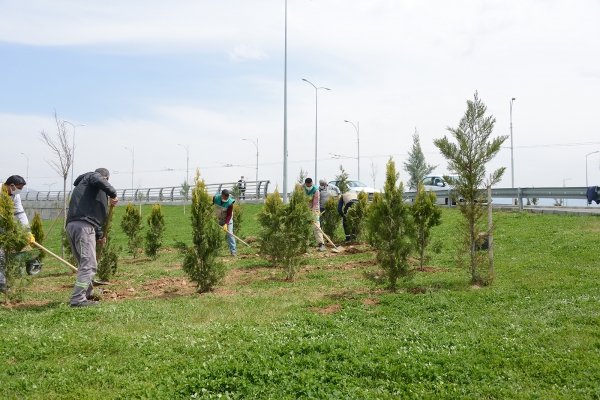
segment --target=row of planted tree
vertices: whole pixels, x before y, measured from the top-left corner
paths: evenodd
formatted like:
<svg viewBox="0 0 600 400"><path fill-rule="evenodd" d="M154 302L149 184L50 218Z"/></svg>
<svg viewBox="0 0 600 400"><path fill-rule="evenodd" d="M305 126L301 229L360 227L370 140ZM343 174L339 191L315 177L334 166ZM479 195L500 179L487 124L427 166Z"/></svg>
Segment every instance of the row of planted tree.
<svg viewBox="0 0 600 400"><path fill-rule="evenodd" d="M458 174L457 178L445 177L453 187L457 197L461 199L457 206L463 217L458 227L457 265L469 268L473 283L488 284L492 282L494 274L491 252L479 251L483 242L487 240L493 231L490 209L480 188L497 183L505 170L501 168L486 176L485 165L498 153L506 135L490 140L495 120L485 115L486 107L475 93L475 100L467 102L468 108L457 129L448 128L458 143L451 143L447 137L433 141L448 162L449 169ZM386 179L383 193L376 193L370 204L365 193L360 194L357 202L346 214L348 226L356 239L373 247L376 251L376 260L387 273L391 289L395 287L399 278L408 276L410 271L409 257L414 254L422 268L427 259L428 247L439 250L439 245L430 245L432 228L441 223L441 212L433 192L428 193L419 184L417 196L412 204L403 199L404 189L391 157L386 167ZM304 190L299 185L294 191L287 204L283 204L280 194L276 192L268 196L258 218L260 230L257 240L261 254L274 266L281 266L290 281L296 275L303 256L309 249L315 217L309 207ZM199 292L207 292L225 276L226 269L222 259L217 256L224 242L224 236L213 211L212 196L207 192L205 183L197 171L194 182L191 210L192 244L179 242L175 245L183 255L183 270L197 286ZM10 198L3 193L0 208L3 232L17 232L13 236L5 234L0 237L0 246L13 257L28 239L12 219ZM145 253L156 259L165 228L164 217L160 204L155 204L147 218L148 227L145 237ZM142 215L134 205L128 204L120 225L128 238L128 248L135 258L142 241ZM116 271L119 249L111 240L110 231L99 261L98 272L100 280L108 280ZM323 217L323 230L332 237L340 223L336 200L332 197L325 205ZM42 241L41 222L38 215L31 226L38 242ZM243 212L239 206L234 209L234 226L239 230Z"/></svg>

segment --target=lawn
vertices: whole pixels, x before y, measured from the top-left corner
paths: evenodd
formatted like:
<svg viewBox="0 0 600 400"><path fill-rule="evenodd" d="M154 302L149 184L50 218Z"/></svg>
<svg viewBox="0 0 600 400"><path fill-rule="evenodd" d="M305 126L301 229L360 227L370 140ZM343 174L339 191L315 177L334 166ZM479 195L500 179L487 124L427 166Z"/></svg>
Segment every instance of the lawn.
<svg viewBox="0 0 600 400"><path fill-rule="evenodd" d="M221 253L229 268L226 280L212 292L199 295L181 270L181 258L172 246L175 240L190 242L190 222L182 207L164 206L166 224L165 248L155 262L141 253L134 259L123 250L118 272L105 293L101 306L74 310L67 305L75 277L68 268L46 257L42 273L32 279L22 304L0 307L0 398L364 398L600 398L600 217L496 212L495 283L488 287L472 287L468 272L453 265L457 210L444 209L442 225L433 234L444 243L443 251L432 258L425 272L415 272L410 280L400 282L397 293L387 290L384 274L374 262L374 252L366 245L344 246L347 250L341 254L310 252L294 282L285 281L283 272L258 256L258 249L239 247L237 259ZM261 206L247 206L242 237L257 235L255 216ZM114 240L126 244L118 224L125 207L116 208ZM59 231L55 228L47 242L48 247L59 254ZM150 206L144 206L143 215L149 214Z"/></svg>

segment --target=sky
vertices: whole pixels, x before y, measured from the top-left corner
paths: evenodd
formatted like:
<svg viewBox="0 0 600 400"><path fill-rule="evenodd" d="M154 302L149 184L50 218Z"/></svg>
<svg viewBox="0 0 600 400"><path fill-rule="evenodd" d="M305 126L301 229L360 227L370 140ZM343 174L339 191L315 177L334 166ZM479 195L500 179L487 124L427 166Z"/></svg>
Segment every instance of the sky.
<svg viewBox="0 0 600 400"><path fill-rule="evenodd" d="M510 135L512 97L514 187L586 186L586 166L590 185L600 185L600 153L586 155L600 149L600 0L419 1L415 0L287 0L287 99L288 189L302 169L315 178L315 139L317 135L317 178L335 179L341 164L353 180L358 180L357 135L360 139L360 181L380 189L384 183L385 165L391 155L399 170L411 149L413 133L418 132L427 163L437 165L434 174L451 173L432 140L450 135L447 127L456 127L476 91L496 120L493 136ZM40 130L56 135L53 113L76 126L74 176L102 167L111 170L110 182L118 189L178 186L186 179L188 145L190 180L198 169L208 184L256 178L256 141L258 146L258 180L271 180L271 188L283 185L285 0L156 1L0 0L0 172L3 180L14 174L27 176L30 190L62 190L62 178L46 162L57 159L40 139ZM512 187L510 137L487 169L508 168L498 187ZM409 180L405 170L400 170L400 180ZM314 88L302 78L331 91ZM67 123L71 140L74 128Z"/></svg>

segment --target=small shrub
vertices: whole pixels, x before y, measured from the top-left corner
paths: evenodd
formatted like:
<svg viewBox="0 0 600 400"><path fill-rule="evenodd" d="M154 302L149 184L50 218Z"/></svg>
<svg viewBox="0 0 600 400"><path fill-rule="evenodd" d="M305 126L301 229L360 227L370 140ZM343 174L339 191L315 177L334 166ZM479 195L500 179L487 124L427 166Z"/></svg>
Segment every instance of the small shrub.
<svg viewBox="0 0 600 400"><path fill-rule="evenodd" d="M35 237L35 241L39 244L43 244L44 240L44 233L42 224L42 220L40 214L36 211L33 219L30 226L31 230L31 234ZM44 252L40 252L39 256L37 257L40 261L44 258L46 254Z"/></svg>
<svg viewBox="0 0 600 400"><path fill-rule="evenodd" d="M239 237L240 236L241 228L244 218L244 206L236 202L234 203L233 214L233 220L234 234Z"/></svg>
<svg viewBox="0 0 600 400"><path fill-rule="evenodd" d="M309 207L303 188L299 184L295 189L288 204L283 205L277 191L268 197L266 202L258 217L259 223L261 228L258 239L261 244L261 252L265 257L269 258L274 265L282 264L288 280L294 280L302 256L308 249L313 230L312 225L314 217Z"/></svg>
<svg viewBox="0 0 600 400"><path fill-rule="evenodd" d="M29 234L24 226L18 221L14 220L14 205L4 185L1 185L0 202L0 248L2 252L0 261L3 265L6 281L6 285L12 289L5 293L5 302L12 300L18 301L22 299L24 288L27 283L26 275L22 273L25 266L25 259L35 258L34 252L28 252L25 254L20 254L29 242Z"/></svg>
<svg viewBox="0 0 600 400"><path fill-rule="evenodd" d="M391 289L395 290L398 278L408 276L409 271L408 256L414 248L415 228L409 205L402 198L404 191L402 182L396 186L399 176L396 172L394 160L390 157L386 167L386 178L384 194L375 193L367 215L368 238L371 244L378 250L376 258L378 262L387 272Z"/></svg>
<svg viewBox="0 0 600 400"><path fill-rule="evenodd" d="M365 221L364 217L366 216L368 207L368 194L363 191L358 194L358 201L349 208L346 214L346 221L349 232L349 234L353 236L356 241L360 241L362 236L364 225L365 227Z"/></svg>
<svg viewBox="0 0 600 400"><path fill-rule="evenodd" d="M162 246L162 239L165 227L164 216L161 205L159 203L152 206L151 211L147 217L148 230L146 234L145 251L146 254L154 259L158 258L158 251Z"/></svg>
<svg viewBox="0 0 600 400"><path fill-rule="evenodd" d="M432 228L441 224L441 209L436 203L436 195L432 190L426 191L423 184L419 181L417 188L417 193L411 210L415 222L416 234L416 248L418 253L420 264L420 270L423 270L424 262L430 258L426 256L426 250L430 242ZM439 252L439 245L435 245L434 250Z"/></svg>
<svg viewBox="0 0 600 400"><path fill-rule="evenodd" d="M126 210L121 220L121 227L128 239L127 245L128 250L132 255L135 260L137 254L137 250L142 244L143 239L142 234L142 216L137 207L135 207L132 203L128 202L126 206Z"/></svg>
<svg viewBox="0 0 600 400"><path fill-rule="evenodd" d="M339 226L342 219L337 210L338 200L335 196L331 195L324 205L324 212L321 216L322 224L322 228L326 235L327 235L333 240L335 240L335 234Z"/></svg>
<svg viewBox="0 0 600 400"><path fill-rule="evenodd" d="M112 220L115 214L109 213L110 219L106 219L104 224L103 231L108 227L105 234L106 241L99 256L97 274L100 280L105 281L109 281L111 277L116 274L118 266L118 255L121 249L121 248L117 246L113 240L112 229L113 231ZM132 204L132 208L137 211L137 209Z"/></svg>
<svg viewBox="0 0 600 400"><path fill-rule="evenodd" d="M177 246L184 256L183 269L190 279L197 284L197 291L201 293L208 291L218 284L225 275L225 266L218 258L219 248L223 241L222 231L213 210L212 197L207 191L204 179L200 180L200 174L197 170L192 193L191 218L192 222L192 246L188 246L184 243L178 241Z"/></svg>
<svg viewBox="0 0 600 400"><path fill-rule="evenodd" d="M349 181L349 177L348 173L344 170L342 165L341 164L339 168L341 173L334 178L337 182L337 186L341 192L342 193L346 193L349 189L348 183Z"/></svg>

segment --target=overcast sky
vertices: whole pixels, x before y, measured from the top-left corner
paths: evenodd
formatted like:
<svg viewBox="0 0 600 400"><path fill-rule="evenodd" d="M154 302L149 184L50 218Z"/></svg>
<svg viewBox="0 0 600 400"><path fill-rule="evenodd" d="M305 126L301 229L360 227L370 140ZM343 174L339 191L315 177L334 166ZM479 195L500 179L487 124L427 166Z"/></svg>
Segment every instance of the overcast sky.
<svg viewBox="0 0 600 400"><path fill-rule="evenodd" d="M314 178L315 136L315 89L301 78L332 91L318 90L318 177L333 180L341 163L353 179L357 179L357 132L345 119L360 125L360 180L372 187L371 163L379 166L375 187L383 186L385 165L391 155L400 167L412 145L412 135L417 128L428 163L437 165L436 174L447 174L447 164L432 143L448 133L446 127L456 127L476 90L496 120L494 136L510 135L510 101L513 96L514 186L585 186L587 154L600 149L600 0L432 1L370 0L288 0L288 181L294 181L302 167ZM154 1L54 1L0 0L0 169L3 180L11 174L27 175L27 154L29 158L29 188L43 190L62 179L45 162L54 158L48 147L39 140L39 131L57 132L52 117L55 108L60 118L83 126L76 129L75 176L102 166L112 171L111 182L116 188L131 188L132 154L125 146L135 150L134 187L179 186L186 176L186 150L177 144L189 145L190 178L197 167L208 183L235 181L242 175L255 180L256 147L246 139L259 140L259 178L283 186L284 0ZM500 187L511 187L510 138L489 168L508 167ZM588 156L589 185L600 184L600 153ZM336 160L330 153L350 157ZM62 182L51 187L62 190ZM409 179L402 169L401 180Z"/></svg>

